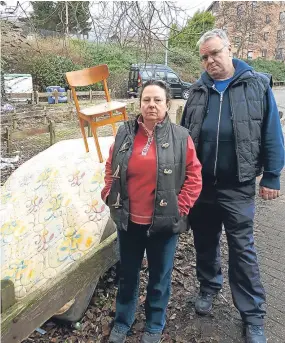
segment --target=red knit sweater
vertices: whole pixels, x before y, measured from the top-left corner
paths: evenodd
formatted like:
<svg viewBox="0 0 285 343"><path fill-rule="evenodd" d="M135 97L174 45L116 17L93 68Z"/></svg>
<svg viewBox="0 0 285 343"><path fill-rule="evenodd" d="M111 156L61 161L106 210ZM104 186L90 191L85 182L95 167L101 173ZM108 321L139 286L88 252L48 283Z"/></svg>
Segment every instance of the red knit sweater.
<svg viewBox="0 0 285 343"><path fill-rule="evenodd" d="M133 152L129 160L127 174L127 183L130 208L130 220L135 223L142 224L151 224L154 209L156 180L156 152L155 139L153 139L148 149L146 155L142 154L142 150L146 147L148 137L141 124L139 128L134 140ZM199 160L197 158L195 148L190 135L188 141L186 164L186 172L185 181L178 196L178 206L181 215L187 215L197 199L201 191L202 186L201 167ZM110 149L109 157L106 162L105 179L105 186L101 193L102 198L104 202L109 194L112 183L112 172L111 168L113 148L113 144Z"/></svg>

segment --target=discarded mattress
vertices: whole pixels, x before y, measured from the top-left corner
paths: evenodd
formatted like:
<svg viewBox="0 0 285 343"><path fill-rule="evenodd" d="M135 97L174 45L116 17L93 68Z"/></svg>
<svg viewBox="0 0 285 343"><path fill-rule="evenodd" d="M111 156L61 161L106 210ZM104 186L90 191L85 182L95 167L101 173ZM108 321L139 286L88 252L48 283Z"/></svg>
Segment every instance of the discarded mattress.
<svg viewBox="0 0 285 343"><path fill-rule="evenodd" d="M90 153L86 153L82 139L62 141L40 153L19 167L10 177L2 188L1 197L1 267L2 279L10 279L14 282L16 299L20 299L42 287L64 270L99 244L109 217L109 209L101 200L100 194L104 184L104 177L105 163L99 163L93 138L89 138ZM107 158L114 137L99 137L103 158Z"/></svg>

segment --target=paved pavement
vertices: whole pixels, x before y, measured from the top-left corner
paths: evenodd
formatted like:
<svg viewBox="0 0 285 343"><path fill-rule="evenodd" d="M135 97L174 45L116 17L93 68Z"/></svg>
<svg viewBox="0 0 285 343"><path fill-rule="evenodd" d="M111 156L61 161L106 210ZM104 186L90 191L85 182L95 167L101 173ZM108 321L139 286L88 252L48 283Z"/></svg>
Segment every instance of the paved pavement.
<svg viewBox="0 0 285 343"><path fill-rule="evenodd" d="M273 89L273 91L274 95L280 112L281 110L284 114L285 117L285 87L277 87Z"/></svg>
<svg viewBox="0 0 285 343"><path fill-rule="evenodd" d="M285 171L284 169L281 178L281 191L283 193L279 199L272 201L259 201L257 209L256 222L256 245L258 253L262 278L267 296L267 306L268 314L266 323L268 339L269 343L285 343L285 252L284 248L285 244ZM283 125L283 131L285 135L285 128Z"/></svg>

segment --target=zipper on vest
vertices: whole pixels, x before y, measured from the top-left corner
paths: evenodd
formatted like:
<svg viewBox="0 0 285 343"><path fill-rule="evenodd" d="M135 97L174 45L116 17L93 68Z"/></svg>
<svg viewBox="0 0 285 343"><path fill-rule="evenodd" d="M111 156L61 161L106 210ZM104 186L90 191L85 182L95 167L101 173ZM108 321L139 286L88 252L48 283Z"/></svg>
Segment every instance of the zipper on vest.
<svg viewBox="0 0 285 343"><path fill-rule="evenodd" d="M235 139L235 148L237 160L237 176L240 182L240 166L239 153L238 146L237 127L235 117L236 117L235 114L232 104L232 101L231 92L229 92L230 106L232 112L232 116L233 128Z"/></svg>
<svg viewBox="0 0 285 343"><path fill-rule="evenodd" d="M156 137L155 133L157 132L154 132L155 143L156 147L156 185L155 189L154 204L154 211L153 213L151 225L149 227L146 233L147 237L151 236L150 235L150 230L153 225L154 221L155 211L155 207L157 195L158 176L158 171L159 173L158 166L158 150L157 146L158 146Z"/></svg>
<svg viewBox="0 0 285 343"><path fill-rule="evenodd" d="M219 145L219 141L220 125L221 117L222 107L223 99L223 95L227 88L227 86L223 92L219 92L216 88L214 84L212 87L213 91L214 89L220 96L220 103L219 107L218 124L217 132L216 147L216 152L215 156L214 171L214 175L216 178L217 165L218 153ZM216 184L216 181L215 182Z"/></svg>

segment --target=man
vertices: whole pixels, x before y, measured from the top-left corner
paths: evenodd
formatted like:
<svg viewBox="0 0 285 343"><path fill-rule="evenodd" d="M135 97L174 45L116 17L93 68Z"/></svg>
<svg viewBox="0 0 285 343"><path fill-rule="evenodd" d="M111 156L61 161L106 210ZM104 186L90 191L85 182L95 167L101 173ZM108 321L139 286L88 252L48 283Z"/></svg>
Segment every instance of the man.
<svg viewBox="0 0 285 343"><path fill-rule="evenodd" d="M243 61L231 58L231 46L224 30L215 29L205 33L198 42L201 60L205 70L200 79L190 88L190 94L183 113L181 125L187 128L195 144L202 167L203 189L199 199L190 213L189 219L194 236L194 241L197 257L197 277L200 283L200 292L196 300L195 307L197 313L202 315L211 312L213 298L222 287L222 279L219 244L223 224L226 232L229 250L229 280L234 304L239 311L245 326L246 343L265 343L264 325L265 307L265 294L260 277L253 237L253 223L255 207L255 178L263 172L258 193L264 200L276 199L280 194L280 173L284 165L284 143L278 111L270 85L270 79L265 75L256 72Z"/></svg>

